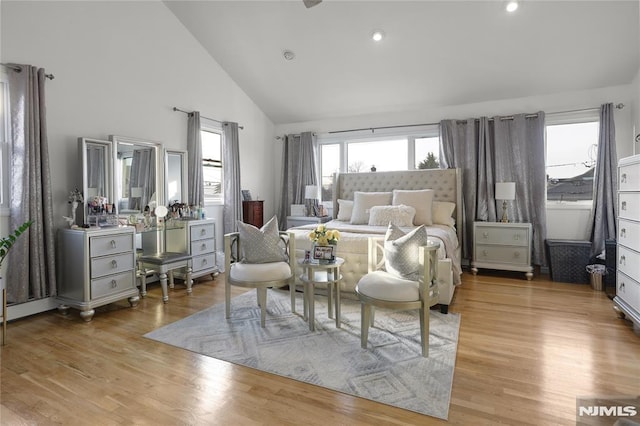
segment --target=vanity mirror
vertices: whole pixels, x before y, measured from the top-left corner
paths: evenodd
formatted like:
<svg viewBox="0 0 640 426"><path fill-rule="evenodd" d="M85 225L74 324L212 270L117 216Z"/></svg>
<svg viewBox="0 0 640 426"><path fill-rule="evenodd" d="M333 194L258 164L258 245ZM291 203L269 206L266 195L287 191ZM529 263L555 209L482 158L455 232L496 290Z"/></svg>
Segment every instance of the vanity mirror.
<svg viewBox="0 0 640 426"><path fill-rule="evenodd" d="M115 183L115 194L118 214L126 216L143 213L147 206L151 211L159 205L165 205L163 185L163 167L160 155L162 145L156 142L128 137L112 135L111 139L115 145L114 165Z"/></svg>
<svg viewBox="0 0 640 426"><path fill-rule="evenodd" d="M181 203L187 203L187 152L179 150L167 150L165 152L165 166L166 200L168 204L172 204L176 202Z"/></svg>
<svg viewBox="0 0 640 426"><path fill-rule="evenodd" d="M85 202L82 207L83 211L83 219L85 224L90 222L88 216L92 214L113 212L111 205L115 202L112 160L113 162L113 142L87 138L78 138L82 167L82 192ZM102 210L100 211L90 211L90 207L93 203Z"/></svg>

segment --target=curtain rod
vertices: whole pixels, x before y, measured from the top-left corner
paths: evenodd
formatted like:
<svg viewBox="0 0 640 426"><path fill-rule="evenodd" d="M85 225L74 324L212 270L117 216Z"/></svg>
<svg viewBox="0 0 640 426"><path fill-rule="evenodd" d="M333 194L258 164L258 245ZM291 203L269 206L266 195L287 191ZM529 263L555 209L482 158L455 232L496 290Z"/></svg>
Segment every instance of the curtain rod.
<svg viewBox="0 0 640 426"><path fill-rule="evenodd" d="M193 113L193 111L191 111L191 112L180 109L176 107L173 107L173 111L181 112L186 114L189 115ZM222 124L225 125L228 123L226 122L215 119L203 116L201 117L203 118L217 122ZM240 129L244 129L244 127L239 125L238 128Z"/></svg>
<svg viewBox="0 0 640 426"><path fill-rule="evenodd" d="M21 67L17 65L13 65L4 63L0 63L0 65L10 69L19 73L22 72L22 67ZM45 77L51 80L52 80L55 78L53 74L45 74Z"/></svg>
<svg viewBox="0 0 640 426"><path fill-rule="evenodd" d="M374 130L388 129L410 127L439 125L441 123L437 122L435 123L411 124L407 125L386 126L378 127L372 127L355 129L332 131L327 132L330 134L370 130L372 132L376 131ZM588 108L554 112L548 113L548 115L566 113L584 112L588 111L599 110L599 106L594 108ZM515 116L511 115L512 116L506 116L499 118L502 120L513 120ZM623 109L625 105L623 103L619 103L615 105L615 109ZM524 115L527 118L534 118L538 116L538 113ZM489 121L493 121L494 119L490 117ZM465 122L464 120L459 120Z"/></svg>

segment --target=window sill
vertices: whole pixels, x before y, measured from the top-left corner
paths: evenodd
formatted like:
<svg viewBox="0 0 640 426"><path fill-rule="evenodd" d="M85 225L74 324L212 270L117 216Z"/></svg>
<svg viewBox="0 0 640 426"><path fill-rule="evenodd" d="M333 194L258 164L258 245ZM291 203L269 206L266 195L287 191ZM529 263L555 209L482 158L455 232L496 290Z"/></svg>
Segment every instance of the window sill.
<svg viewBox="0 0 640 426"><path fill-rule="evenodd" d="M547 210L592 210L592 201L579 201L571 202L563 201L565 202L550 201L552 202L547 202L546 207Z"/></svg>

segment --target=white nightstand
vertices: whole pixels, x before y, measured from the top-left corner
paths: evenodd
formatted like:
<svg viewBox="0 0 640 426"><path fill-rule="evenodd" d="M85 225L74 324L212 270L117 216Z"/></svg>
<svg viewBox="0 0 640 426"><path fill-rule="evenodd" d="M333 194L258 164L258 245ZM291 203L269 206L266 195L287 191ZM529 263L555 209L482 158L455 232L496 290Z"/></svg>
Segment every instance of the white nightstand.
<svg viewBox="0 0 640 426"><path fill-rule="evenodd" d="M308 216L287 216L287 225L289 228L294 227L312 224L318 224L328 222L333 219L329 216L322 217Z"/></svg>
<svg viewBox="0 0 640 426"><path fill-rule="evenodd" d="M528 223L478 222L474 222L473 243L473 257L471 270L474 275L478 272L478 268L505 270L525 272L526 278L531 281L533 274L533 268L531 264L531 253L532 225Z"/></svg>

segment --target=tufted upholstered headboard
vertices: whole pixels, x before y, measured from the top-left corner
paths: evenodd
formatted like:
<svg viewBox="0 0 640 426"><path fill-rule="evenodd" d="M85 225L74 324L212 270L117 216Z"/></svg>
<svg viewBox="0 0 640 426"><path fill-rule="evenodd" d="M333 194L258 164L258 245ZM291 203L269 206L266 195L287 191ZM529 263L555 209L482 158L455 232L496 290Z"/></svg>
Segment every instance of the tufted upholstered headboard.
<svg viewBox="0 0 640 426"><path fill-rule="evenodd" d="M333 207L334 217L337 217L338 207L337 199L353 200L355 191L370 192L390 192L394 189L408 190L427 189L434 189L434 201L448 201L456 204L455 214L457 227L462 223L462 170L453 169L438 169L380 172L352 173L339 173L334 175ZM462 247L462 233L458 232L459 247Z"/></svg>

